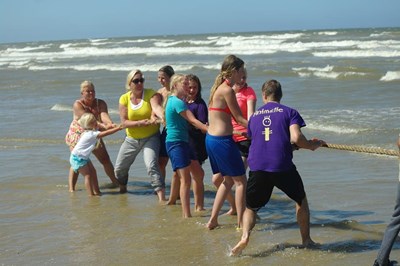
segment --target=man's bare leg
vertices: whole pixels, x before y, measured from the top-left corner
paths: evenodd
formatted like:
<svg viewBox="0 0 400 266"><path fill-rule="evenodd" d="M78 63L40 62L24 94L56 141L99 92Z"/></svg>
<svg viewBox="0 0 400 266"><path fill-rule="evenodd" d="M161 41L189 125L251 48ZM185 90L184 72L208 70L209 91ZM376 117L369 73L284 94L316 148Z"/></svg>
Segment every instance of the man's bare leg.
<svg viewBox="0 0 400 266"><path fill-rule="evenodd" d="M241 253L246 247L249 241L250 234L252 229L254 228L256 219L256 212L250 209L246 208L243 217L243 228L242 235L241 239L231 251L230 257L231 256L237 256L241 254Z"/></svg>
<svg viewBox="0 0 400 266"><path fill-rule="evenodd" d="M307 247L317 244L311 239L310 234L310 215L308 203L306 196L302 201L301 205L300 205L296 203L296 215L298 224L300 228L300 232L302 240L302 243L303 247Z"/></svg>

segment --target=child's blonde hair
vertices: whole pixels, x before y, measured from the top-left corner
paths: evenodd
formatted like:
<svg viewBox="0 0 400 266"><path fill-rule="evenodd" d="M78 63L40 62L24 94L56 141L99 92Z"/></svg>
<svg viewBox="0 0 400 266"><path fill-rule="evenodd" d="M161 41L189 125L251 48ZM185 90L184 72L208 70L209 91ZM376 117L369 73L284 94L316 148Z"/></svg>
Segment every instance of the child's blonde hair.
<svg viewBox="0 0 400 266"><path fill-rule="evenodd" d="M171 94L175 93L176 89L176 84L183 81L187 78L187 76L183 74L178 74L180 73L172 75L172 76L170 80L170 90L167 95L165 100L164 101L163 105L164 113L164 119L165 117L165 111L168 99Z"/></svg>
<svg viewBox="0 0 400 266"><path fill-rule="evenodd" d="M83 128L86 130L89 129L93 129L93 125L97 122L96 117L91 113L85 113L79 118L78 122L81 126Z"/></svg>

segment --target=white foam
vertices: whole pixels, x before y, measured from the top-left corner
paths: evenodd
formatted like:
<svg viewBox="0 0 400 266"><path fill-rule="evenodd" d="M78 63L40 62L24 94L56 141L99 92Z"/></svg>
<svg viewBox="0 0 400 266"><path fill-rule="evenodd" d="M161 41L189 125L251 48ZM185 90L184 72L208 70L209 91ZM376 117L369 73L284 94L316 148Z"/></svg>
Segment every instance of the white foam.
<svg viewBox="0 0 400 266"><path fill-rule="evenodd" d="M85 40L74 42L67 42L60 44L56 48L53 43L27 46L19 48L11 47L0 51L0 63L24 62L33 61L33 67L42 68L34 63L38 61L44 64L55 61L62 61L66 59L72 59L118 56L125 57L138 55L152 57L179 55L224 55L229 54L252 55L267 55L282 52L296 53L309 51L316 57L386 57L400 57L400 41L394 40L365 39L347 40L328 40L324 37L316 37L319 41L309 41L307 33L273 33L269 34L240 35L222 36L196 37L179 40L166 38L146 38L125 40L121 39L103 39ZM334 31L320 31L317 35L333 35L338 33ZM106 69L117 70L115 66L107 66ZM16 67L11 64L11 68Z"/></svg>
<svg viewBox="0 0 400 266"><path fill-rule="evenodd" d="M328 65L322 68L312 67L308 67L292 68L293 71L297 72L297 74L301 77L308 77L313 76L321 78L331 79L335 79L343 77L362 76L364 76L368 74L362 72L346 71L340 71L342 72L335 71L333 66Z"/></svg>
<svg viewBox="0 0 400 266"><path fill-rule="evenodd" d="M322 31L324 32L319 32L316 34L321 35L333 36L337 35L338 32L334 31Z"/></svg>
<svg viewBox="0 0 400 266"><path fill-rule="evenodd" d="M71 105L60 104L56 104L49 109L53 111L68 112L72 112L73 110ZM111 108L108 109L109 114L119 114L119 110Z"/></svg>
<svg viewBox="0 0 400 266"><path fill-rule="evenodd" d="M400 80L400 71L389 71L382 77L381 77L380 81L387 81Z"/></svg>
<svg viewBox="0 0 400 266"><path fill-rule="evenodd" d="M69 106L61 104L54 104L56 105L52 106L50 110L57 111L72 111L72 106Z"/></svg>
<svg viewBox="0 0 400 266"><path fill-rule="evenodd" d="M350 128L343 126L331 125L321 124L314 122L310 122L312 123L307 123L307 128L309 128L315 130L331 132L339 134L356 134L363 130L358 129Z"/></svg>
<svg viewBox="0 0 400 266"><path fill-rule="evenodd" d="M13 66L9 66L10 68L19 69L23 68L27 68L32 71L37 71L69 69L73 70L82 71L96 71L100 70L115 71L120 71L127 72L132 69L132 63L120 64L94 64L72 65L66 65L62 64L58 65L27 65L21 63ZM175 71L183 71L183 72L192 70L195 67L199 68L200 67L211 70L216 70L220 69L221 65L219 64L209 64L203 65L194 63L182 64L174 64ZM156 71L160 68L159 64L141 64L140 69L145 72L148 71Z"/></svg>
<svg viewBox="0 0 400 266"><path fill-rule="evenodd" d="M337 51L317 52L313 52L312 54L317 57L345 57L349 58L351 57L356 58L377 57L385 57L383 58L392 57L400 57L400 50L387 50L383 51L375 50L343 50L341 51Z"/></svg>

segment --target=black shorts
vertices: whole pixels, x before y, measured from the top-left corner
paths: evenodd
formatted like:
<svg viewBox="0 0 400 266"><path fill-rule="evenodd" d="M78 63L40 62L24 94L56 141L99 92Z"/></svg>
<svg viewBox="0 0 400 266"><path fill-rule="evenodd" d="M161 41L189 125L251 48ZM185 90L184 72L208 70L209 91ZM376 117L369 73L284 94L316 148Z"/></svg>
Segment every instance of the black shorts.
<svg viewBox="0 0 400 266"><path fill-rule="evenodd" d="M242 157L248 158L249 153L249 149L251 142L250 140L242 140L244 141L236 142L236 144L239 149L240 153Z"/></svg>
<svg viewBox="0 0 400 266"><path fill-rule="evenodd" d="M167 132L165 127L164 127L161 134L160 135L160 144L159 157L169 157L167 152L166 145L166 140Z"/></svg>
<svg viewBox="0 0 400 266"><path fill-rule="evenodd" d="M247 183L246 198L246 204L247 208L257 211L266 205L271 197L274 186L278 188L282 191L290 198L300 205L301 205L302 201L306 196L303 183L301 177L298 172L295 166L291 170L284 172L249 171L249 178Z"/></svg>

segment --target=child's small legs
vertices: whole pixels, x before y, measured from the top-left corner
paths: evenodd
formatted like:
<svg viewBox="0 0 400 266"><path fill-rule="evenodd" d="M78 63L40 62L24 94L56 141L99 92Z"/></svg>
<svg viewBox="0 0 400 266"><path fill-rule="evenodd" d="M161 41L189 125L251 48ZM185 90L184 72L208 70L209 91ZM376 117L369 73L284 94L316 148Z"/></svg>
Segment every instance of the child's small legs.
<svg viewBox="0 0 400 266"><path fill-rule="evenodd" d="M88 164L89 168L90 174L92 186L92 190L94 193L94 195L100 196L101 194L101 190L100 192L98 181L96 168L95 170L94 166L90 160Z"/></svg>
<svg viewBox="0 0 400 266"><path fill-rule="evenodd" d="M182 214L183 218L188 218L193 216L191 216L190 205L190 194L191 178L190 174L189 167L184 167L186 168L179 169L178 168L177 173L180 178L180 194L182 209Z"/></svg>
<svg viewBox="0 0 400 266"><path fill-rule="evenodd" d="M85 187L87 192L89 196L94 196L95 194L93 190L93 183L92 181L93 179L91 175L91 171L90 166L91 162L89 162L89 163L79 169L79 173L83 175L85 179Z"/></svg>
<svg viewBox="0 0 400 266"><path fill-rule="evenodd" d="M85 180L85 184L86 190L89 196L93 196L95 195L92 189L93 185L92 184L92 179L89 174L85 175L84 176Z"/></svg>
<svg viewBox="0 0 400 266"><path fill-rule="evenodd" d="M79 173L75 173L73 169L70 166L68 180L69 192L74 192L76 187L76 184L78 179Z"/></svg>
<svg viewBox="0 0 400 266"><path fill-rule="evenodd" d="M180 193L180 180L178 175L176 171L174 171L171 180L171 186L169 199L167 203L167 205L175 205Z"/></svg>
<svg viewBox="0 0 400 266"><path fill-rule="evenodd" d="M204 171L201 166L197 160L192 160L191 162L190 169L193 179L193 187L195 206L195 211L204 211Z"/></svg>

